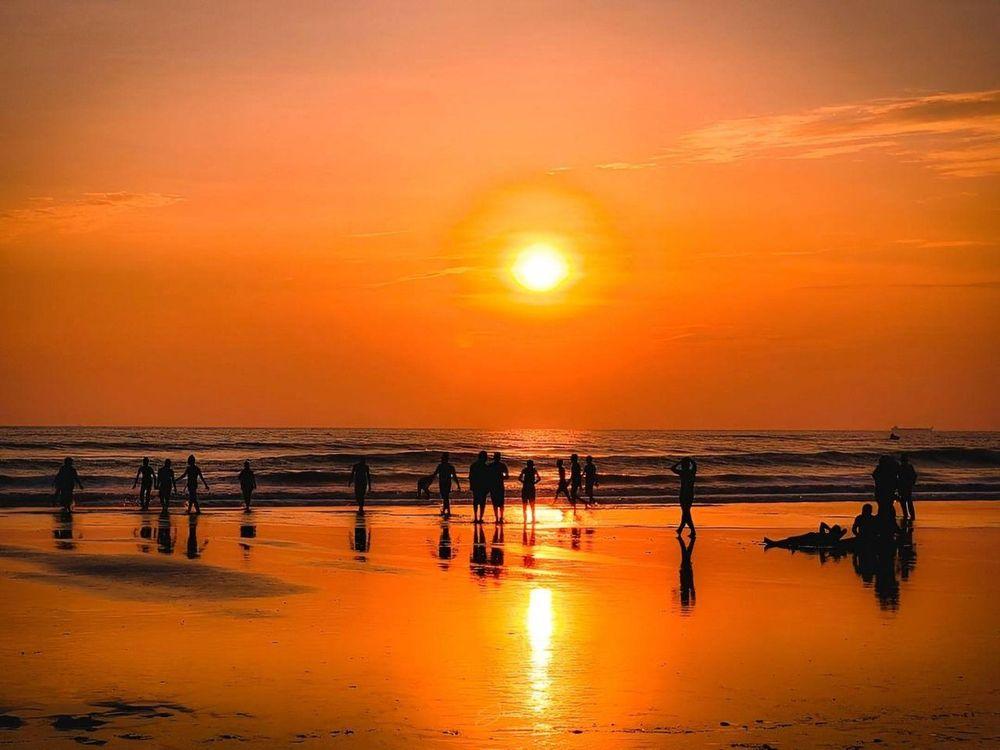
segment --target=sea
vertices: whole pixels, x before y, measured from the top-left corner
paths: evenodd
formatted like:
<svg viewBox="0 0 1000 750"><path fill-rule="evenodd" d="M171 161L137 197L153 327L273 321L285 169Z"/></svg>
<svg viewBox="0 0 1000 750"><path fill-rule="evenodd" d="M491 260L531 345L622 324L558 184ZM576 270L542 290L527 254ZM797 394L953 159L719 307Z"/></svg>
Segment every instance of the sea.
<svg viewBox="0 0 1000 750"><path fill-rule="evenodd" d="M204 504L235 504L239 497L238 473L246 459L250 461L259 485L256 502L277 505L339 505L354 501L347 483L351 464L364 455L372 469L374 503L421 504L416 494L417 479L433 472L442 451L447 451L463 479L478 450L501 451L512 473L510 497L517 498L517 475L526 459L533 459L543 479L538 488L540 500L552 496L556 485L555 459L592 455L601 476L596 498L602 503L654 504L675 501L678 483L668 467L686 455L698 460L698 498L705 502L763 502L871 499L871 472L880 455L907 453L919 474L916 499L1000 499L1000 432L900 431L898 440L889 440L889 431L710 431L393 429L152 428L0 427L0 506L51 504L53 479L64 457L73 457L85 488L77 497L78 503L126 507L136 501L132 484L140 460L147 455L156 468L170 457L179 474L189 454L195 455L212 490L201 496Z"/></svg>

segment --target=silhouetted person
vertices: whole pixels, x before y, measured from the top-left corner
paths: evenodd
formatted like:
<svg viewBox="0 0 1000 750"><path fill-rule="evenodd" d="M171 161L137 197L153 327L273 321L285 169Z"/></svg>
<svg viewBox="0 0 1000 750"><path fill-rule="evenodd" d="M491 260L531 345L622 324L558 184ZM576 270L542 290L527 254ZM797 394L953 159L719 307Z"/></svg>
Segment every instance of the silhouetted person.
<svg viewBox="0 0 1000 750"><path fill-rule="evenodd" d="M473 524L483 523L485 513L486 499L490 491L491 476L491 470L487 462L487 451L480 451L475 461L470 465L468 477L470 490L472 495L474 513Z"/></svg>
<svg viewBox="0 0 1000 750"><path fill-rule="evenodd" d="M692 459L687 457L673 464L670 470L680 477L679 502L681 510L681 520L676 532L679 537L685 526L689 527L691 537L696 536L696 531L691 512L695 497L695 486L697 471L697 463Z"/></svg>
<svg viewBox="0 0 1000 750"><path fill-rule="evenodd" d="M166 515L169 511L169 505L173 495L176 491L176 481L171 460L167 458L157 474L157 480L156 484L161 505L161 513Z"/></svg>
<svg viewBox="0 0 1000 750"><path fill-rule="evenodd" d="M799 547L832 547L845 536L847 530L836 524L831 526L822 521L817 531L788 537L777 541L764 538L765 545L769 547L780 547L792 549Z"/></svg>
<svg viewBox="0 0 1000 750"><path fill-rule="evenodd" d="M852 533L859 543L869 544L873 543L877 538L879 533L878 522L873 513L873 506L869 503L865 503L862 507L862 511L855 519L852 526Z"/></svg>
<svg viewBox="0 0 1000 750"><path fill-rule="evenodd" d="M363 513L365 500L368 493L372 487L372 474L364 456L359 461L352 466L348 485L349 487L353 485L359 513Z"/></svg>
<svg viewBox="0 0 1000 750"><path fill-rule="evenodd" d="M141 481L139 498L140 508L141 511L147 511L149 508L151 493L155 483L156 476L148 457L144 457L137 471L133 484L133 490Z"/></svg>
<svg viewBox="0 0 1000 750"><path fill-rule="evenodd" d="M78 486L82 491L84 487L79 477L72 458L67 457L54 478L55 495L65 513L72 513L74 489Z"/></svg>
<svg viewBox="0 0 1000 750"><path fill-rule="evenodd" d="M177 481L187 478L187 505L186 512L190 514L193 508L196 513L201 513L200 505L198 499L198 483L199 478L207 491L210 489L202 473L201 469L197 466L195 457L192 453L187 460L187 465L184 471Z"/></svg>
<svg viewBox="0 0 1000 750"><path fill-rule="evenodd" d="M450 500L450 496L453 482L456 490L461 491L461 488L458 475L454 465L450 463L450 457L449 453L443 452L439 463L431 477L438 479L439 490L442 501L442 506L441 515L447 517L451 515Z"/></svg>
<svg viewBox="0 0 1000 750"><path fill-rule="evenodd" d="M238 476L245 511L249 512L251 509L252 493L257 489L257 485L255 475L251 468L249 460L245 460L243 467Z"/></svg>
<svg viewBox="0 0 1000 750"><path fill-rule="evenodd" d="M878 510L878 516L884 534L888 532L895 523L894 504L898 481L899 467L896 461L890 456L882 456L872 474L874 482L874 494Z"/></svg>
<svg viewBox="0 0 1000 750"><path fill-rule="evenodd" d="M579 498L582 481L582 468L580 464L578 454L574 453L570 459L571 464L570 471L570 494L569 499L575 510Z"/></svg>
<svg viewBox="0 0 1000 750"><path fill-rule="evenodd" d="M682 611L686 611L695 605L696 595L692 559L693 550L697 539L692 535L686 544L679 535L677 539L680 548L681 556L679 571L679 597Z"/></svg>
<svg viewBox="0 0 1000 750"><path fill-rule="evenodd" d="M592 457L588 455L585 460L585 463L583 471L584 475L584 487L587 498L586 506L590 507L594 505L594 493L595 487L599 485L597 468Z"/></svg>
<svg viewBox="0 0 1000 750"><path fill-rule="evenodd" d="M535 466L534 461L529 459L522 470L519 475L519 480L522 485L521 493L523 518L527 519L527 510L530 503L532 524L534 524L536 516L535 510L536 498L536 485L542 479Z"/></svg>
<svg viewBox="0 0 1000 750"><path fill-rule="evenodd" d="M509 471L507 466L502 460L501 452L495 452L492 461L489 465L490 473L490 483L489 490L496 523L504 523L505 503L505 482L509 475Z"/></svg>
<svg viewBox="0 0 1000 750"><path fill-rule="evenodd" d="M913 489L917 481L918 476L916 470L910 462L908 456L904 454L901 458L899 468L897 481L899 498L902 514L904 521L911 521L915 520L915 513L913 501Z"/></svg>
<svg viewBox="0 0 1000 750"><path fill-rule="evenodd" d="M568 501L572 502L569 490L569 484L566 475L566 470L564 464L563 459L557 459L556 466L558 473L558 482L555 493L554 502L557 502L561 493Z"/></svg>

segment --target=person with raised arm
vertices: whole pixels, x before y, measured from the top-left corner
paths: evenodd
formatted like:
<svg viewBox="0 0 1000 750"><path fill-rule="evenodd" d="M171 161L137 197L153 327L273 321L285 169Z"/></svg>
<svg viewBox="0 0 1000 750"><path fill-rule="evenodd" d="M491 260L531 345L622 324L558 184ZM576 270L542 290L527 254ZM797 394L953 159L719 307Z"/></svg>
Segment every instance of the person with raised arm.
<svg viewBox="0 0 1000 750"><path fill-rule="evenodd" d="M434 472L431 476L431 480L436 477L438 479L440 495L442 500L442 506L441 515L446 518L451 515L450 500L450 496L453 482L456 490L461 491L460 481L456 470L454 466L450 461L450 456L448 452L443 452L439 463Z"/></svg>
<svg viewBox="0 0 1000 750"><path fill-rule="evenodd" d="M522 485L522 489L521 493L523 518L527 519L527 508L530 503L532 524L534 524L536 519L535 505L536 501L536 485L542 479L535 466L534 461L529 459L522 470L519 475L519 480Z"/></svg>
<svg viewBox="0 0 1000 750"><path fill-rule="evenodd" d="M210 490L209 486L199 466L197 466L195 457L192 453L187 460L187 465L184 471L177 481L187 478L187 506L186 511L189 515L193 508L197 514L201 513L200 505L198 499L198 481L200 479L206 490Z"/></svg>
<svg viewBox="0 0 1000 750"><path fill-rule="evenodd" d="M692 458L687 457L675 463L670 469L674 473L680 477L679 503L681 510L681 520L676 532L679 537L685 526L689 526L691 537L697 535L691 512L694 503L695 493L695 484L697 472L697 464Z"/></svg>
<svg viewBox="0 0 1000 750"><path fill-rule="evenodd" d="M151 493L155 483L155 473L150 464L150 459L144 456L137 470L132 489L135 489L136 485L141 481L140 492L139 497L140 511L147 511L149 508Z"/></svg>

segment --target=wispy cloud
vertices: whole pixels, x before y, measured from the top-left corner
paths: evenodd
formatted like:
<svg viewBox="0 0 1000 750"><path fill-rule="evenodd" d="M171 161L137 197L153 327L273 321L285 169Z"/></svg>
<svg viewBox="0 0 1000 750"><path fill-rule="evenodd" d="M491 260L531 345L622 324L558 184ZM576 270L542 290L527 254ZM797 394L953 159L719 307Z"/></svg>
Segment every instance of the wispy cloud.
<svg viewBox="0 0 1000 750"><path fill-rule="evenodd" d="M612 171L631 171L648 169L656 167L660 165L654 160L642 162L625 162L621 161L611 162L596 165L597 169Z"/></svg>
<svg viewBox="0 0 1000 750"><path fill-rule="evenodd" d="M50 230L75 233L91 231L104 226L116 216L132 211L159 208L175 204L184 200L183 196L160 193L139 193L120 191L85 193L75 198L62 200L51 197L36 197L28 199L28 205L0 212L0 241L8 240L21 235L37 231Z"/></svg>
<svg viewBox="0 0 1000 750"><path fill-rule="evenodd" d="M981 281L979 282L956 282L952 283L944 282L922 283L874 284L854 283L819 285L811 285L795 287L799 290L822 291L879 289L893 288L898 289L980 289L989 290L1000 289L1000 281Z"/></svg>
<svg viewBox="0 0 1000 750"><path fill-rule="evenodd" d="M409 230L388 230L384 231L376 231L351 233L345 236L350 238L365 239L388 237L401 235L409 233Z"/></svg>
<svg viewBox="0 0 1000 750"><path fill-rule="evenodd" d="M475 270L470 266L454 266L425 273L409 275L396 278L371 284L372 287L383 287L396 284L416 282L448 276L460 275Z"/></svg>
<svg viewBox="0 0 1000 750"><path fill-rule="evenodd" d="M870 150L890 153L906 161L922 163L943 175L953 177L977 177L1000 173L1000 89L871 100L847 105L821 107L798 113L744 118L722 121L684 135L672 146L654 159L662 163L726 163L759 158L818 159Z"/></svg>

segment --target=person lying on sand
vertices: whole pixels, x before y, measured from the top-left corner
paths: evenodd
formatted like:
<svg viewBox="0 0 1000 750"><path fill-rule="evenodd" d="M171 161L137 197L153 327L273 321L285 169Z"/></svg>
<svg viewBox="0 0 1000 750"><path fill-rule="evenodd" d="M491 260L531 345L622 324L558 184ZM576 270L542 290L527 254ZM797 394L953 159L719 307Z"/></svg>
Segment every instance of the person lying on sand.
<svg viewBox="0 0 1000 750"><path fill-rule="evenodd" d="M817 532L811 532L774 541L766 537L764 539L765 546L790 548L803 547L831 547L840 542L846 533L846 530L837 524L830 526L822 521Z"/></svg>

